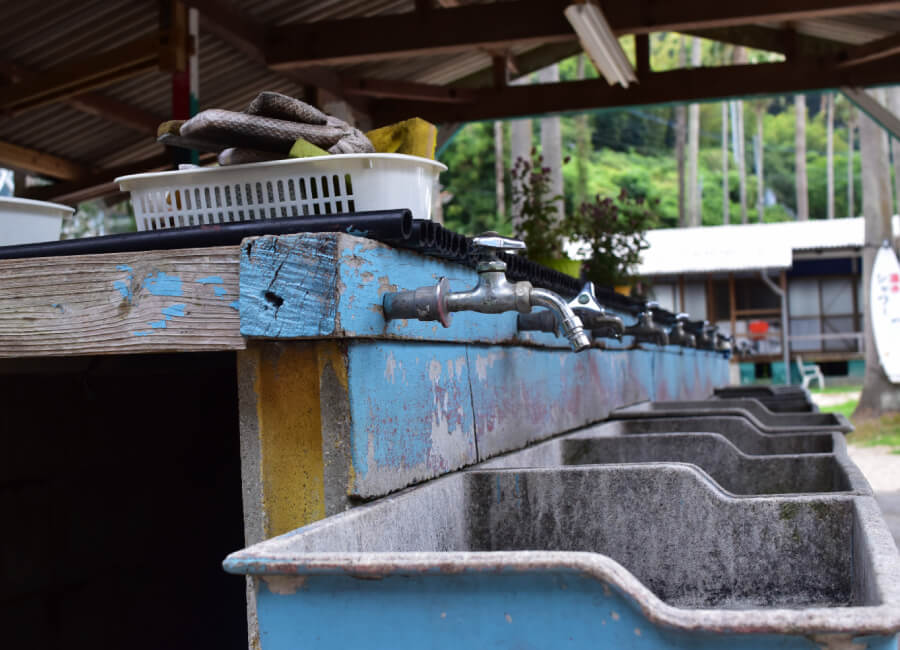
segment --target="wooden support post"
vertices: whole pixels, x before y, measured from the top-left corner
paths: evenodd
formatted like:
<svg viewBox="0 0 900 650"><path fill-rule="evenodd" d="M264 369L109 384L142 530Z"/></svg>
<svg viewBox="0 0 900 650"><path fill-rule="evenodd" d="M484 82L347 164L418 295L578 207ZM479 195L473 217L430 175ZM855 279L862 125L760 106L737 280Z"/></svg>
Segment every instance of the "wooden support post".
<svg viewBox="0 0 900 650"><path fill-rule="evenodd" d="M714 294L714 286L711 274L706 276L706 303L707 313L706 320L714 324L716 321Z"/></svg>
<svg viewBox="0 0 900 650"><path fill-rule="evenodd" d="M505 88L508 84L508 55L497 56L492 57L494 87L500 89Z"/></svg>
<svg viewBox="0 0 900 650"><path fill-rule="evenodd" d="M679 285L679 307L676 311L686 312L685 297L685 277L683 273L679 277L678 287Z"/></svg>
<svg viewBox="0 0 900 650"><path fill-rule="evenodd" d="M238 355L238 377L246 542L250 544L284 533L344 509L349 481L349 459L343 473L328 467L331 475L344 473L344 486L334 494L329 492L330 507L326 506L325 465L325 438L337 434L330 416L341 403L346 407L346 355L337 341L295 341L275 342L255 341ZM328 448L329 459L334 460L334 448ZM336 419L349 418L349 414L341 413Z"/></svg>
<svg viewBox="0 0 900 650"><path fill-rule="evenodd" d="M648 34L636 34L635 39L636 71L638 79L642 79L651 72L650 57L650 46Z"/></svg>
<svg viewBox="0 0 900 650"><path fill-rule="evenodd" d="M729 285L729 299L730 311L731 335L735 337L736 329L736 306L735 283L734 273L729 273L728 279Z"/></svg>

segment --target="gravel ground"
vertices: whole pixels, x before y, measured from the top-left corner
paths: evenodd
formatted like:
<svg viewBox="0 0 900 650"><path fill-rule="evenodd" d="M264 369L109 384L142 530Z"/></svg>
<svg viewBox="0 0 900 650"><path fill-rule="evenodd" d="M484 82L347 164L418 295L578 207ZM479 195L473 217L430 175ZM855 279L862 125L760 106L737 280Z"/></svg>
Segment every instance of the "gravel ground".
<svg viewBox="0 0 900 650"><path fill-rule="evenodd" d="M860 447L850 445L849 450L850 457L853 461L862 471L875 492L875 496L883 512L898 547L900 549L900 454L891 454L892 448L886 446Z"/></svg>

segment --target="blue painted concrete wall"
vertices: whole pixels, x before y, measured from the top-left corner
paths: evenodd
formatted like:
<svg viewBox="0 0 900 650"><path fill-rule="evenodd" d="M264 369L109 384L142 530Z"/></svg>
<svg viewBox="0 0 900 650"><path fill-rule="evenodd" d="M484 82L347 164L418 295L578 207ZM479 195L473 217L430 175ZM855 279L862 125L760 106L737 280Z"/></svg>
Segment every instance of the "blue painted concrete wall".
<svg viewBox="0 0 900 650"><path fill-rule="evenodd" d="M612 409L642 401L665 398L693 399L709 397L714 386L727 383L727 360L714 352L695 350L590 350L576 355L567 349L516 346L352 340L347 347L348 390L351 418L350 452L353 465L351 495L371 498L452 471L495 455L606 418Z"/></svg>
<svg viewBox="0 0 900 650"><path fill-rule="evenodd" d="M468 267L336 232L245 239L241 247L240 296L241 333L245 336L280 339L315 338L348 338L347 361L353 496L374 497L452 471L497 454L605 418L612 409L650 399L707 397L715 386L727 383L727 361L713 352L649 346L643 350L591 350L574 356L565 340L546 333L517 333L516 313L492 315L467 312L455 313L449 329L432 322L406 321L384 322L382 307L384 293L435 284L440 277L448 277L454 290L468 289L478 283L477 274Z"/></svg>

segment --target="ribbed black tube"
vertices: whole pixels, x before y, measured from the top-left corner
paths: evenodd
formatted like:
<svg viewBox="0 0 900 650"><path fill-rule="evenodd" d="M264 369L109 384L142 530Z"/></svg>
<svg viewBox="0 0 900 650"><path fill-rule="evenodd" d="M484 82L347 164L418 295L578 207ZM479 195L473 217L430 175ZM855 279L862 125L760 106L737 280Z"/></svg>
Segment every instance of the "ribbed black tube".
<svg viewBox="0 0 900 650"><path fill-rule="evenodd" d="M410 240L413 233L413 222L410 210L401 209L308 217L274 219L248 222L227 223L67 240L0 247L0 259L8 259L154 250L216 246L238 244L244 238L253 236L289 234L301 232L341 232L358 235L401 246Z"/></svg>

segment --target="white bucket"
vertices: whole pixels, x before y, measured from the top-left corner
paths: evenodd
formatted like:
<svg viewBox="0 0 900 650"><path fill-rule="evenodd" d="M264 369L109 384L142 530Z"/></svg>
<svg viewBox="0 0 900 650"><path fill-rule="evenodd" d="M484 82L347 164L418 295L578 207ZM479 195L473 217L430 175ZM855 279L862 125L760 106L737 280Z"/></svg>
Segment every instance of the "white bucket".
<svg viewBox="0 0 900 650"><path fill-rule="evenodd" d="M0 245L14 245L59 240L63 218L74 213L74 208L60 204L13 197L0 197Z"/></svg>

